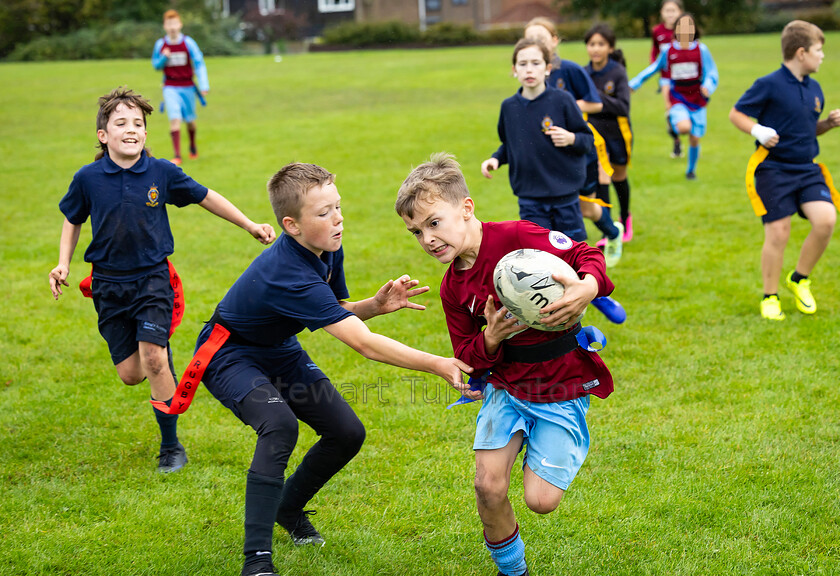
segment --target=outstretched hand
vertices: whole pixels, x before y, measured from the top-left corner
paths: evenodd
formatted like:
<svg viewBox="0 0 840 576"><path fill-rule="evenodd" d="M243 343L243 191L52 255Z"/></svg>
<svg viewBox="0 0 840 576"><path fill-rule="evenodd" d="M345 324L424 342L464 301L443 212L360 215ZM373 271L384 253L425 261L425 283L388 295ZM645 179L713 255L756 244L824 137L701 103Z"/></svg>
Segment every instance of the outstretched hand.
<svg viewBox="0 0 840 576"><path fill-rule="evenodd" d="M580 279L575 272L562 271L552 274L553 279L564 285L565 289L564 294L561 298L549 304L539 311L550 315L539 320L550 328L563 327L571 321L580 317L584 312L588 304L597 296L598 290L597 280L592 275L587 275L584 279Z"/></svg>
<svg viewBox="0 0 840 576"><path fill-rule="evenodd" d="M379 310L379 314L386 314L404 308L408 308L416 310L425 310L425 306L410 301L411 298L430 291L429 285L418 288L414 288L419 285L419 280L412 279L406 274L395 280L390 280L377 291L373 298Z"/></svg>
<svg viewBox="0 0 840 576"><path fill-rule="evenodd" d="M265 245L271 244L276 239L276 233L273 227L270 224L264 223L262 224L255 224L247 230L251 233L251 235Z"/></svg>
<svg viewBox="0 0 840 576"><path fill-rule="evenodd" d="M496 310L494 300L492 295L488 295L484 311L486 321L487 325L483 333L485 341L485 348L489 354L495 353L502 341L517 333L526 330L528 326L524 325L503 306L498 310Z"/></svg>
<svg viewBox="0 0 840 576"><path fill-rule="evenodd" d="M472 400L478 400L483 398L483 394L481 390L475 390L471 389L469 383L464 381L462 373L469 374L473 372L473 368L456 358L441 358L439 367L437 371L438 375L445 379L454 389L464 396Z"/></svg>

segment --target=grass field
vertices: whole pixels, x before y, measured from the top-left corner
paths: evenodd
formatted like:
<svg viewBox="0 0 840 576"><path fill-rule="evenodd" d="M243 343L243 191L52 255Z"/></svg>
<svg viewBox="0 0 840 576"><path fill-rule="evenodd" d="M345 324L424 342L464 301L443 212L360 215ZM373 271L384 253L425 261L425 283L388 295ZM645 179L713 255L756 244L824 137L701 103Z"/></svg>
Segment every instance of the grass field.
<svg viewBox="0 0 840 576"><path fill-rule="evenodd" d="M624 325L611 325L594 309L585 318L609 336L603 355L617 380L612 397L594 401L588 416L593 442L588 459L558 510L542 518L527 510L521 498L521 471L515 471L511 498L521 524L532 574L694 575L703 574L840 574L840 431L837 346L840 332L840 247L836 238L812 277L820 311L810 318L796 312L790 294L781 294L787 321L770 324L759 317L761 229L748 203L742 178L753 140L729 125L727 111L755 78L779 67L777 36L706 38L720 70L721 87L712 99L696 182L684 181L684 160L670 160L661 100L651 81L633 97L636 146L630 175L636 236L611 274L630 317ZM96 97L123 83L159 101L159 78L146 60L0 65L0 466L0 575L235 575L241 567L244 482L255 436L203 389L179 426L191 462L182 472L166 476L155 473L158 435L145 388L121 385L98 333L92 304L74 286L89 270L82 257L91 233L86 225L71 270L71 286L57 304L49 293L47 274L56 263L62 217L57 206L75 171L94 157ZM516 219L518 210L503 167L490 182L481 177L478 166L497 146L498 105L518 87L509 75L510 47L368 52L208 60L212 92L199 120L201 160L184 162L186 172L229 198L256 221L272 221L264 182L286 162L318 162L337 174L344 205L348 284L353 298L366 298L388 279L407 272L431 286L424 312L404 311L369 321L371 328L434 353L452 353L437 292L444 268L423 254L392 209L396 190L410 168L442 149L458 155L483 220ZM329 541L323 549L294 550L284 534L275 533L275 561L282 575L495 575L482 541L472 490L472 436L477 405L444 411L451 397L444 383L363 359L324 333L302 333L303 345L351 401L369 431L360 455L315 498L316 524ZM177 367L183 370L204 319L261 247L249 235L194 206L169 212L177 245L173 260L185 280L187 317L173 339ZM829 34L820 80L830 109L840 107L840 34ZM166 119L157 113L149 121L149 144L158 157L171 154ZM822 160L839 173L840 130L821 137ZM646 63L647 41L623 42L632 75ZM808 224L795 220L784 269L792 269ZM290 472L315 436L304 426ZM560 46L563 57L584 62L583 44Z"/></svg>

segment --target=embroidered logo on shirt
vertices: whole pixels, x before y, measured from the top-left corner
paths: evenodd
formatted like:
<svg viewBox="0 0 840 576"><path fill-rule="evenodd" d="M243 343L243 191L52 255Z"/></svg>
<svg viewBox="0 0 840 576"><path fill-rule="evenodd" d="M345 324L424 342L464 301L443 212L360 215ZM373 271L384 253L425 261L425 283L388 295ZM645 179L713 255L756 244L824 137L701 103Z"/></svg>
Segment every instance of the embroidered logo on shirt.
<svg viewBox="0 0 840 576"><path fill-rule="evenodd" d="M556 82L556 87L561 90L565 90L565 83L563 79L562 78L558 78Z"/></svg>
<svg viewBox="0 0 840 576"><path fill-rule="evenodd" d="M818 97L815 97L815 112L820 113L821 113L822 110L820 101Z"/></svg>
<svg viewBox="0 0 840 576"><path fill-rule="evenodd" d="M541 129L543 133L547 133L553 126L553 121L550 116L546 116L542 119L541 124Z"/></svg>
<svg viewBox="0 0 840 576"><path fill-rule="evenodd" d="M567 250L572 247L572 240L567 236L563 233L558 231L549 231L549 240L550 244L559 250Z"/></svg>
<svg viewBox="0 0 840 576"><path fill-rule="evenodd" d="M158 205L159 193L158 188L153 184L150 188L147 193L147 197L149 201L145 204L150 207L155 207Z"/></svg>
<svg viewBox="0 0 840 576"><path fill-rule="evenodd" d="M613 81L609 81L604 85L604 90L605 94L610 95L614 94L615 90L615 85Z"/></svg>

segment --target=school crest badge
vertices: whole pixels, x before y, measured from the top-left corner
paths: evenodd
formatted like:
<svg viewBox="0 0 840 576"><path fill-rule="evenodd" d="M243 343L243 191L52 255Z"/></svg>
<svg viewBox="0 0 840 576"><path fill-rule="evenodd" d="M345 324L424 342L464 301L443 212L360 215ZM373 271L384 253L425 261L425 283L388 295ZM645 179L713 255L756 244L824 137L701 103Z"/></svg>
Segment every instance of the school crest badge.
<svg viewBox="0 0 840 576"><path fill-rule="evenodd" d="M608 95L613 95L615 92L615 85L613 81L609 81L605 84L604 88L604 92Z"/></svg>
<svg viewBox="0 0 840 576"><path fill-rule="evenodd" d="M150 207L155 207L158 205L159 195L158 187L153 184L148 191L147 194L148 202L145 204Z"/></svg>
<svg viewBox="0 0 840 576"><path fill-rule="evenodd" d="M542 120L541 123L541 130L543 133L547 133L553 126L553 122L551 118L551 117L546 115Z"/></svg>
<svg viewBox="0 0 840 576"><path fill-rule="evenodd" d="M822 110L821 105L819 98L820 97L815 97L815 112L820 113L821 113Z"/></svg>
<svg viewBox="0 0 840 576"><path fill-rule="evenodd" d="M563 79L564 78L558 78L556 82L556 88L557 88L561 90L565 90L565 83Z"/></svg>

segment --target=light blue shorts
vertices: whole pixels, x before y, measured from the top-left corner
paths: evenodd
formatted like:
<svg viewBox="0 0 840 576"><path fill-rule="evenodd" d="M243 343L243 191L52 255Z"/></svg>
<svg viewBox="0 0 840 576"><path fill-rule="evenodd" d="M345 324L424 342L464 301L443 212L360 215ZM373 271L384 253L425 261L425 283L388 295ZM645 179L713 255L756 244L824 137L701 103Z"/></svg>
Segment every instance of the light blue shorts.
<svg viewBox="0 0 840 576"><path fill-rule="evenodd" d="M674 131L678 133L676 127L679 122L685 120L690 120L692 125L691 130L691 135L699 138L705 135L707 119L706 111L705 107L692 111L688 107L681 103L677 103L672 106L669 111L669 120Z"/></svg>
<svg viewBox="0 0 840 576"><path fill-rule="evenodd" d="M177 119L187 122L191 122L197 119L196 108L196 91L193 86L183 87L164 86L163 93L164 105L170 120Z"/></svg>
<svg viewBox="0 0 840 576"><path fill-rule="evenodd" d="M485 397L477 418L477 426L473 450L486 449L490 450L502 448L508 444L515 433L522 429L524 435L523 448L527 447L523 462L542 479L563 490L567 490L585 460L590 444L588 428L585 417L589 406L589 395L568 401L545 403L524 401L516 398L503 389L496 389L490 384L484 390Z"/></svg>

